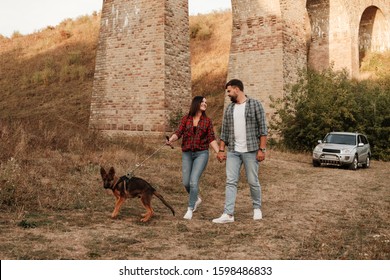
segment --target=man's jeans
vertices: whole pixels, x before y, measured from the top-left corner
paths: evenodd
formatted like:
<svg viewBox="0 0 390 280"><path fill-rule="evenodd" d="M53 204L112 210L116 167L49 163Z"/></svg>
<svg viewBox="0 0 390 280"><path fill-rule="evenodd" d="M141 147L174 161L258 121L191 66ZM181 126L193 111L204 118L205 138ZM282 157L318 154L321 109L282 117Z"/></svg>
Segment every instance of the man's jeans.
<svg viewBox="0 0 390 280"><path fill-rule="evenodd" d="M203 151L191 152L182 152L182 172L183 184L186 190L189 194L189 202L188 207L193 210L198 197L199 187L198 188L200 178L208 162L209 157L209 153L208 149Z"/></svg>
<svg viewBox="0 0 390 280"><path fill-rule="evenodd" d="M256 158L257 151L244 153L236 152L227 152L226 169L226 191L225 206L224 213L226 214L233 215L234 213L235 202L237 193L237 187L239 179L241 166L244 164L247 180L250 187L250 191L254 209L261 209L261 188L258 176L259 163Z"/></svg>

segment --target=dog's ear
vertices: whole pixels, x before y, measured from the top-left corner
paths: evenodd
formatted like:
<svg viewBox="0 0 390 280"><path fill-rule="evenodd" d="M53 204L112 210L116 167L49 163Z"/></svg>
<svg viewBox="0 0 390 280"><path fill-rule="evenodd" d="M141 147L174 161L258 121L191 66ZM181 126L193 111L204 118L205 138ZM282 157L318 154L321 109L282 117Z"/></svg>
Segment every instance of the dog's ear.
<svg viewBox="0 0 390 280"><path fill-rule="evenodd" d="M104 168L101 166L100 171L101 177L104 178L107 174Z"/></svg>
<svg viewBox="0 0 390 280"><path fill-rule="evenodd" d="M114 167L111 167L109 171L109 175L112 179L115 175L115 171Z"/></svg>

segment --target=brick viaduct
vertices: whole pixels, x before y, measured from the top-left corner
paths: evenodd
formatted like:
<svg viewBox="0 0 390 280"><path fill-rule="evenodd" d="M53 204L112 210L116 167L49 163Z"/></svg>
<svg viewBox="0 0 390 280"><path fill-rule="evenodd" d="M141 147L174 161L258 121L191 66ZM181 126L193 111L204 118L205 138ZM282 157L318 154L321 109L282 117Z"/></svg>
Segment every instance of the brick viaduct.
<svg viewBox="0 0 390 280"><path fill-rule="evenodd" d="M271 111L269 96L280 97L286 92L286 87L297 79L297 70L310 66L319 70L334 65L335 69L346 68L352 77L359 77L359 66L362 59L368 51L385 51L390 49L390 0L232 0L232 36L227 79L238 78L244 81L246 93L262 101L269 115ZM131 134L143 134L162 133L170 129L167 120L171 112L181 109L187 111L191 98L191 77L189 43L188 0L103 0L101 24L91 105L90 127L95 128L109 134L120 132Z"/></svg>

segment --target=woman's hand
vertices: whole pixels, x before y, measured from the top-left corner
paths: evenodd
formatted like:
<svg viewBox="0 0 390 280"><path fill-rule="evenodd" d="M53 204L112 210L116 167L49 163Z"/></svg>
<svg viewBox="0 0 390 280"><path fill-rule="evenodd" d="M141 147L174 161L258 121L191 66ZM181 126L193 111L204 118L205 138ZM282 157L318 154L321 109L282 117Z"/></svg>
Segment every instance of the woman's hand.
<svg viewBox="0 0 390 280"><path fill-rule="evenodd" d="M221 163L225 160L226 160L226 156L224 151L218 151L217 156L218 161Z"/></svg>

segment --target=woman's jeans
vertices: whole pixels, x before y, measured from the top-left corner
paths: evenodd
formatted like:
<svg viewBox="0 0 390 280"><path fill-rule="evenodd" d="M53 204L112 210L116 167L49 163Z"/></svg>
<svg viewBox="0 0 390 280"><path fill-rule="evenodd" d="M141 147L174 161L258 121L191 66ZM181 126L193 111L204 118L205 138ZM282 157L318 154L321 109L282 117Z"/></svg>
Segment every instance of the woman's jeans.
<svg viewBox="0 0 390 280"><path fill-rule="evenodd" d="M189 194L189 200L188 207L193 210L198 197L199 187L198 188L200 178L208 162L209 154L208 149L203 151L189 152L182 152L182 172L183 184L186 190Z"/></svg>
<svg viewBox="0 0 390 280"><path fill-rule="evenodd" d="M242 153L233 151L227 153L226 168L226 192L224 213L226 214L233 215L234 213L235 202L237 193L237 187L239 179L241 166L244 164L247 180L250 187L250 191L254 209L261 209L261 188L258 176L259 163L256 158L257 151Z"/></svg>

